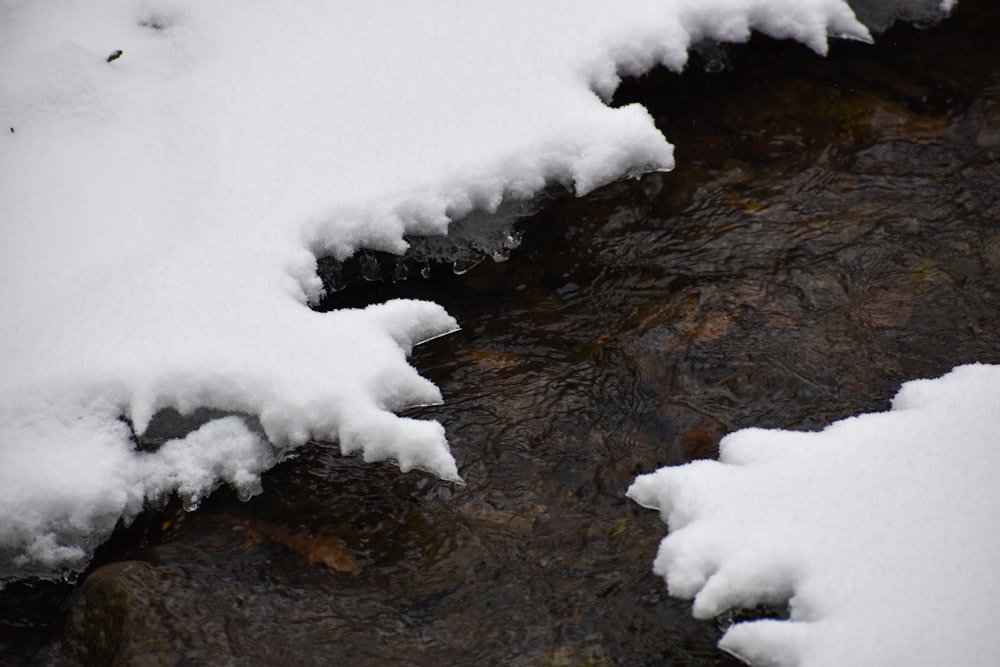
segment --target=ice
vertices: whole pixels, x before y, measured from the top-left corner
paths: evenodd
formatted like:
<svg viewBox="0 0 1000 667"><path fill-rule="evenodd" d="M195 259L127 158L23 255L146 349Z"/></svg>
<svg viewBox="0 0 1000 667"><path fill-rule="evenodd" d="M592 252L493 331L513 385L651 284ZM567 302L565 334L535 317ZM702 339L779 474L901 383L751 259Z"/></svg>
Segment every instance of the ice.
<svg viewBox="0 0 1000 667"><path fill-rule="evenodd" d="M897 21L905 21L921 27L927 27L938 22L952 11L958 0L852 0L851 4L858 19L873 31L881 32Z"/></svg>
<svg viewBox="0 0 1000 667"><path fill-rule="evenodd" d="M405 360L413 344L455 329L458 324L435 304L397 301L359 310L320 314L307 307L324 293L316 257L344 261L361 249L399 254L408 248L406 237L441 235L454 220L559 186L580 194L627 174L673 167L672 148L641 106L607 107L621 74L637 74L657 64L682 68L690 45L708 40L743 41L755 29L826 51L828 34L866 40L870 35L843 0L668 0L463 3L305 0L296 3L151 0L6 0L0 8L0 123L0 203L0 577L52 573L81 566L91 549L153 497L178 490L193 505L219 478L252 493L261 470L312 438L338 442L343 452L429 470L448 480L460 479L440 424L397 417L399 409L443 399ZM228 416L152 453L135 446L157 414L170 408L186 415L203 408Z"/></svg>
<svg viewBox="0 0 1000 667"><path fill-rule="evenodd" d="M1000 405L1000 366L965 365L938 379L907 382L898 393L889 412L862 415L840 421L815 434L751 428L728 435L720 445L720 461L700 461L638 477L627 494L642 505L659 509L671 532L661 544L653 569L666 577L670 594L694 600L694 615L706 619L732 608L789 601L790 620L764 619L732 625L719 645L756 665L1000 665L1000 646L992 634L998 620L1000 536L996 523L1000 512L1000 437L996 428Z"/></svg>

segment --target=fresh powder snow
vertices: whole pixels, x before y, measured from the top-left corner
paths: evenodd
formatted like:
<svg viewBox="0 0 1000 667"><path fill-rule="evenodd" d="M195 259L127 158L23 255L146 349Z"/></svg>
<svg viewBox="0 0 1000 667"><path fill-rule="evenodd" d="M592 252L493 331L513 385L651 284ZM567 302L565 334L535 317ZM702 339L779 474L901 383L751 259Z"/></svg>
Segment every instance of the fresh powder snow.
<svg viewBox="0 0 1000 667"><path fill-rule="evenodd" d="M445 234L449 222L475 210L494 210L503 199L529 198L549 183L561 183L581 194L626 174L673 167L672 149L641 106L607 107L620 73L638 73L658 64L681 69L690 44L703 40L745 41L753 28L825 51L828 35L868 40L870 34L841 0L662 0L529 3L507 1L473 9L460 2L304 2L7 0L0 11L0 118L5 129L0 150L0 306L0 578L79 569L120 518L132 517L146 501L177 490L192 504L223 480L251 495L266 467L311 438L337 440L342 450L460 479L440 424L397 417L400 408L442 401L437 389L405 362L412 345L455 329L458 324L434 303L395 301L358 310L320 314L307 307L321 296L316 256L345 258L360 248L402 253L406 234ZM230 415L154 452L138 451L133 438L165 407L188 413L204 406Z"/></svg>
<svg viewBox="0 0 1000 667"><path fill-rule="evenodd" d="M361 309L319 314L308 307L322 296L316 257L346 258L361 248L401 253L408 235L445 234L452 220L533 195L554 182L582 194L621 176L673 167L672 148L640 106L607 107L620 75L640 73L658 64L680 70L690 46L704 40L745 41L753 29L825 52L828 37L870 40L869 32L844 0L661 0L492 3L474 8L458 2L346 3L312 0L286 4L229 1L5 0L0 7L0 124L0 229L0 577L50 576L84 567L94 547L150 501L175 492L194 505L220 483L232 484L244 497L260 491L260 473L311 438L338 442L342 451L461 479L440 424L397 416L408 406L442 401L439 391L405 361L413 345L456 329L459 324L436 304L398 300ZM225 414L153 451L139 451L135 442L158 412L169 407L186 414L203 407ZM835 607L836 599L818 593L813 604L792 605L804 615L846 625L857 607ZM739 643L738 625L725 640L733 651L794 651L805 642ZM812 580L791 580L780 566L765 581L779 599ZM722 537L706 547L720 565L729 551ZM818 629L808 643L818 651L833 634ZM722 594L698 613L740 601ZM935 524L925 542L951 534Z"/></svg>
<svg viewBox="0 0 1000 667"><path fill-rule="evenodd" d="M671 532L661 544L653 569L666 577L670 595L694 599L694 615L709 619L728 609L789 602L789 620L763 619L732 625L719 646L756 665L1000 665L1000 644L993 633L998 622L1000 535L997 522L1000 515L1000 430L1000 366L970 365L957 368L940 379L908 381L897 394L889 412L862 415L839 421L816 433L750 429L734 432L720 442L720 461L700 461L639 476L627 494L642 505L659 509Z"/></svg>

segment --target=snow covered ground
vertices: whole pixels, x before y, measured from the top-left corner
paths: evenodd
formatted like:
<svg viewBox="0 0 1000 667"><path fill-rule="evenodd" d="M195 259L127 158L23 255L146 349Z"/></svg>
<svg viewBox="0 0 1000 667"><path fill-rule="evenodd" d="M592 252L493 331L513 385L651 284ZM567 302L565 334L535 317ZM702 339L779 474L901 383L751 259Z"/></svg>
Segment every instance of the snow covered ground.
<svg viewBox="0 0 1000 667"><path fill-rule="evenodd" d="M825 50L828 37L871 39L843 0L659 0L496 3L474 9L456 2L304 2L5 0L0 7L0 420L0 579L79 570L120 519L135 516L146 500L177 492L194 504L221 482L257 494L260 473L310 438L336 440L343 451L460 479L440 424L397 417L403 407L442 401L439 391L405 362L412 345L456 329L458 323L434 303L395 301L359 310L318 313L308 307L321 296L316 256L347 257L360 248L403 252L406 235L444 234L450 221L561 182L580 194L630 173L673 168L672 148L641 106L607 107L620 76L661 64L679 70L691 45L702 40L743 41L753 29ZM998 463L990 419L996 412L998 369L970 366L938 381L907 384L890 413L847 420L818 435L744 431L726 440L722 463L702 463L638 479L632 497L663 510L672 530L656 565L677 595L694 596L699 616L760 600L792 600L792 622L762 622L732 627L723 646L753 660L837 664L854 657L952 663L955 631L983 639L997 580L988 570L998 546L986 524L999 508L992 482ZM188 413L203 406L227 414L154 451L137 451L134 440L165 407ZM855 2L859 15L880 26L900 15L912 20L938 10L938 1ZM900 645L873 645L862 629L896 623ZM969 661L998 662L996 649L969 641Z"/></svg>
<svg viewBox="0 0 1000 667"><path fill-rule="evenodd" d="M862 415L839 421L816 433L747 429L729 435L720 444L720 461L700 461L638 477L628 495L642 505L657 508L670 527L653 569L666 577L671 595L694 599L694 615L709 619L730 608L790 602L790 619L736 623L724 636L720 646L755 664L807 665L1000 665L1000 646L992 632L998 621L1000 534L996 523L1000 512L1000 434L996 428L1000 408L1000 366L972 365L959 367L940 379L908 381L899 391L889 412Z"/></svg>

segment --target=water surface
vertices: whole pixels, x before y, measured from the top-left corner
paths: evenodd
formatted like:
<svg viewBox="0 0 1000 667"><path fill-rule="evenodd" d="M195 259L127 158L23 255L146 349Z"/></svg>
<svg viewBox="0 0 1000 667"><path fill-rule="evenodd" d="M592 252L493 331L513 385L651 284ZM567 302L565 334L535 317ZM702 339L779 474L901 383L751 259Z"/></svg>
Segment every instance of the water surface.
<svg viewBox="0 0 1000 667"><path fill-rule="evenodd" d="M811 430L858 411L884 410L901 381L940 374L965 361L1000 362L1000 54L995 47L1000 11L984 0L962 3L955 18L932 30L893 29L873 47L837 43L826 60L797 45L759 39L725 54L731 69L706 75L695 65L683 77L661 71L624 85L615 103L645 103L677 148L678 170L614 184L580 199L554 199L523 224L524 240L506 263L485 262L462 276L436 266L427 280L352 285L328 299L325 308L354 306L399 296L431 299L445 305L464 329L416 349L413 364L442 388L446 404L409 413L444 423L466 486L340 456L334 443L314 443L264 477L264 494L245 504L221 490L192 514L172 505L144 515L102 549L82 587L12 585L0 595L0 654L7 662L70 664L736 665L715 647L724 622L695 621L688 602L670 599L650 567L664 527L658 516L627 501L623 493L637 473L714 455L723 434L748 425Z"/></svg>

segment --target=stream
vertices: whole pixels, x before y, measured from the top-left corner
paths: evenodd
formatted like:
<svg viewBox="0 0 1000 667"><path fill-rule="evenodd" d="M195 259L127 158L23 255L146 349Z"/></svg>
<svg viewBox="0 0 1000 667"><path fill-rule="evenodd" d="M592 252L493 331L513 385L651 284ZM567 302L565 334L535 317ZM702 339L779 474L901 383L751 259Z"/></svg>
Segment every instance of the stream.
<svg viewBox="0 0 1000 667"><path fill-rule="evenodd" d="M962 0L954 16L932 29L897 26L868 45L836 42L825 59L796 44L756 37L747 45L697 56L682 76L660 70L622 84L614 104L641 102L676 148L677 170L615 183L581 198L556 197L518 224L524 239L506 262L485 261L462 275L436 265L428 278L354 283L328 297L324 309L360 306L402 296L440 302L461 323L462 331L417 347L411 362L441 388L446 403L406 413L443 422L465 486L340 455L335 443L313 443L263 477L264 493L245 503L222 488L189 514L176 501L143 514L104 545L79 583L15 583L0 592L0 660L3 664L98 665L738 665L714 646L733 615L710 622L693 619L689 601L671 599L650 566L666 528L657 514L630 503L623 493L638 473L716 455L720 437L744 426L813 430L854 413L884 410L901 383L974 361L1000 363L1000 5L987 0Z"/></svg>

